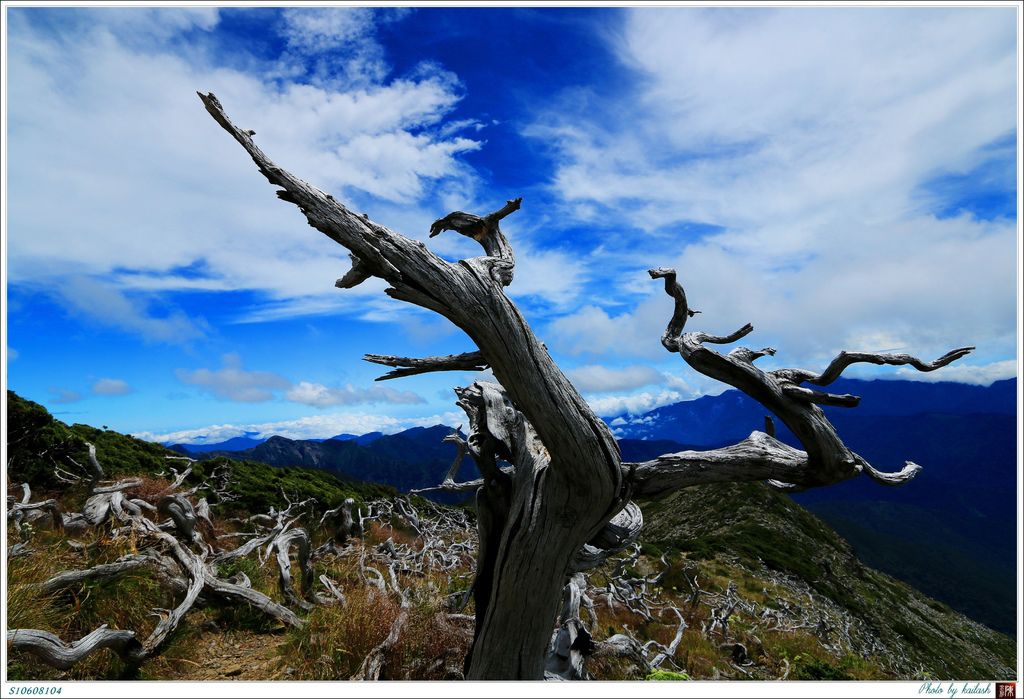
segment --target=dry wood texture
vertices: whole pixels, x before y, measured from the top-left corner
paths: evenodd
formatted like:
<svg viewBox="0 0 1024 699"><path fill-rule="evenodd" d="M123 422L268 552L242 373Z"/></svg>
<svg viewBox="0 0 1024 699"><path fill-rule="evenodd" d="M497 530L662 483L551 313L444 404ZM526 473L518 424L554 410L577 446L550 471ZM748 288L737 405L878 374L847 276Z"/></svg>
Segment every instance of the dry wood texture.
<svg viewBox="0 0 1024 699"><path fill-rule="evenodd" d="M795 450L760 432L739 444L707 452L683 452L640 464L623 463L611 433L561 371L503 289L514 280L515 255L498 222L520 208L520 198L483 217L457 210L432 223L430 237L450 229L480 242L485 255L451 264L430 251L423 242L408 238L347 209L342 203L276 165L254 144L251 131L234 125L215 96L199 93L209 115L243 147L282 199L299 207L309 224L349 250L354 266L336 285L347 289L374 275L388 283L387 295L439 313L463 330L478 350L454 356L419 359L367 355L368 360L396 368L382 379L430 371L490 367L498 383L479 381L455 391L471 426L463 449L475 458L483 477L478 482L456 483L457 460L439 489L475 489L479 543L476 578L472 590L476 606L474 641L465 665L467 679L541 679L546 671L558 677L583 677L582 656L594 649L581 642L581 627L574 622L576 571L591 567L634 541L643 523L640 511L628 501L632 495L657 496L694 484L734 480L768 480L783 488L819 487L864 473L883 484L899 484L913 477L919 467L911 463L896 474L883 474L844 446L818 404L854 405L855 398L828 394L798 386L805 381L824 386L851 363L908 364L925 371L940 367L970 350L958 350L929 365L904 355L843 354L821 376L797 370L761 372L752 362L775 351L738 349L723 356L705 345L731 343L753 331L749 325L727 336L683 332L687 320L694 315L673 269L652 270L676 304L662 343L697 371L737 387L763 403L799 437L806 451ZM384 575L367 565L367 580L371 572L383 591ZM374 675L370 659L363 676Z"/></svg>

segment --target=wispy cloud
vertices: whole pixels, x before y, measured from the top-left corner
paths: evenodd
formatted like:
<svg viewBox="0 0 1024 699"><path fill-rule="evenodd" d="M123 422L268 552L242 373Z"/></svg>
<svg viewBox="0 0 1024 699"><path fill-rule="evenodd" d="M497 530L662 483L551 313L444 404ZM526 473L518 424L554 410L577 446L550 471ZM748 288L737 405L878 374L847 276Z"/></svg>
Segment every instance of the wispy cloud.
<svg viewBox="0 0 1024 699"><path fill-rule="evenodd" d="M375 386L368 388L357 388L350 385L333 388L317 383L302 381L290 388L285 394L285 398L290 401L321 408L342 405L377 403L406 404L419 404L427 402L420 396L410 391L399 391L385 387Z"/></svg>
<svg viewBox="0 0 1024 699"><path fill-rule="evenodd" d="M49 290L58 302L72 315L78 319L131 333L149 341L177 344L185 344L205 335L205 320L191 318L181 310L155 299L147 298L145 294L132 296L110 284L95 278L75 275L66 277Z"/></svg>
<svg viewBox="0 0 1024 699"><path fill-rule="evenodd" d="M912 352L939 354L957 344L978 344L994 355L1014 354L1016 306L1015 221L969 212L951 216L934 197L921 197L920 187L941 173L966 172L991 156L990 145L1015 133L1015 34L1011 8L758 9L638 8L626 13L626 23L612 46L639 77L632 98L606 102L596 95L569 94L528 132L557 148L557 168L552 187L569 212L635 231L597 260L608 272L604 296L631 299L624 307L601 302L576 309L551 324L551 340L560 350L576 354L654 357L672 303L644 272L648 266L676 266L693 305L705 312L691 321L693 328L724 333L750 321L758 330L751 342L776 345L795 364L820 362L839 349L873 349L857 343L865 336L883 335ZM1012 159L1003 158L997 175L1006 185L994 191L1015 191Z"/></svg>
<svg viewBox="0 0 1024 699"><path fill-rule="evenodd" d="M50 393L53 397L52 402L56 404L65 404L77 402L83 399L83 395L79 391L60 388L49 388Z"/></svg>
<svg viewBox="0 0 1024 699"><path fill-rule="evenodd" d="M666 379L660 372L648 366L642 365L635 365L619 368L611 368L600 365L588 365L567 371L568 376L579 390L586 392L598 392L619 391L637 388L642 386L661 383Z"/></svg>
<svg viewBox="0 0 1024 699"><path fill-rule="evenodd" d="M109 396L119 396L126 395L132 392L132 387L125 381L120 379L102 378L94 383L91 390L94 395Z"/></svg>
<svg viewBox="0 0 1024 699"><path fill-rule="evenodd" d="M352 86L383 81L391 71L383 48L375 38L378 25L399 19L409 12L408 8L378 9L366 7L336 8L307 8L286 9L282 14L283 24L282 34L290 51L282 58L282 62L307 60L310 55L317 56L313 74L319 82L346 82Z"/></svg>

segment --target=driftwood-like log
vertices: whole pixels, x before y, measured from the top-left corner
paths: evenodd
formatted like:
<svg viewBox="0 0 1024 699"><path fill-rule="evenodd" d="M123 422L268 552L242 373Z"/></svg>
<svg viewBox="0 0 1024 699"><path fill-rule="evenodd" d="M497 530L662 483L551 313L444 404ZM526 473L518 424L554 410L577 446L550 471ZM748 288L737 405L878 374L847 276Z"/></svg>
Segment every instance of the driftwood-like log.
<svg viewBox="0 0 1024 699"><path fill-rule="evenodd" d="M659 651L649 663L649 669L657 669L667 660L674 656L684 633L687 627L684 617L677 607L668 608L674 613L678 620L677 630L672 640L668 646L661 646L655 643L654 646L658 647Z"/></svg>
<svg viewBox="0 0 1024 699"><path fill-rule="evenodd" d="M552 638L544 676L549 679L566 680L584 680L590 677L585 668L585 658L594 652L595 646L590 632L580 617L580 607L585 595L586 581L582 574L577 573L571 577L564 589L563 598L563 609L559 618L559 625Z"/></svg>
<svg viewBox="0 0 1024 699"><path fill-rule="evenodd" d="M53 528L58 531L64 529L64 516L57 501L53 498L31 504L27 499L31 496L31 492L28 488L28 484L24 484L25 494L21 502L9 503L9 508L6 517L17 525L24 523L31 523L48 516Z"/></svg>
<svg viewBox="0 0 1024 699"><path fill-rule="evenodd" d="M207 590L219 596L232 601L243 601L282 623L295 628L301 628L305 623L293 611L275 602L267 596L249 587L231 583L217 577L207 569L203 574Z"/></svg>
<svg viewBox="0 0 1024 699"><path fill-rule="evenodd" d="M10 650L31 653L50 666L60 670L67 670L96 651L109 648L119 655L129 665L139 664L145 657L145 651L132 631L110 629L103 625L74 643L67 644L54 634L44 631L32 629L8 629L6 637Z"/></svg>
<svg viewBox="0 0 1024 699"><path fill-rule="evenodd" d="M301 528L295 528L284 532L275 538L271 545L271 549L276 555L276 559L279 571L279 583L282 595L288 603L308 610L313 607L302 598L308 597L311 592L313 576L313 570L310 560L310 544L308 532ZM290 550L294 545L301 572L301 596L295 594L294 588L291 578Z"/></svg>
<svg viewBox="0 0 1024 699"><path fill-rule="evenodd" d="M188 587L183 600L172 610L164 616L143 643L143 648L146 656L154 655L159 651L170 636L178 627L186 615L199 598L205 584L206 566L202 557L198 556L179 544L174 538L167 535L161 535L162 540L170 544L176 558L188 577Z"/></svg>
<svg viewBox="0 0 1024 699"><path fill-rule="evenodd" d="M167 457L175 459L184 458L188 463L187 467L183 472L179 473L174 469L171 469L175 476L173 482L166 488L156 495L160 496L172 493L180 487L192 472L193 468L194 460L189 457Z"/></svg>
<svg viewBox="0 0 1024 699"><path fill-rule="evenodd" d="M353 517L354 499L348 498L336 508L325 511L318 523L322 525L334 521L334 540L336 545L342 546L352 537L362 535L362 524Z"/></svg>
<svg viewBox="0 0 1024 699"><path fill-rule="evenodd" d="M484 360L480 352L469 352L461 354L420 358L414 358L385 355L369 354L364 355L363 360L370 362L395 367L396 369L376 378L375 381L387 380L425 373L444 371L482 371L488 368L488 364Z"/></svg>
<svg viewBox="0 0 1024 699"><path fill-rule="evenodd" d="M324 604L335 603L339 603L343 606L347 605L347 600L341 590L334 581L330 579L327 575L322 575L318 578L330 594L330 597L319 595L317 600Z"/></svg>
<svg viewBox="0 0 1024 699"><path fill-rule="evenodd" d="M142 485L142 480L137 478L129 478L104 486L98 486L93 488L92 493L97 494L108 494L133 489Z"/></svg>
<svg viewBox="0 0 1024 699"><path fill-rule="evenodd" d="M87 569L66 571L62 572L42 583L41 588L44 593L48 595L52 594L85 581L100 581L104 582L119 578L140 568L151 564L155 561L150 556L132 554L119 559L113 563L97 565Z"/></svg>
<svg viewBox="0 0 1024 699"><path fill-rule="evenodd" d="M160 498L157 505L157 512L164 517L168 517L173 521L176 528L187 541L194 541L198 534L196 527L198 519L192 505L184 495L179 493L172 495L166 495Z"/></svg>
<svg viewBox="0 0 1024 699"><path fill-rule="evenodd" d="M90 467L90 480L94 485L105 477L104 471L97 458L97 454L95 445L89 442L85 442L88 450L88 460Z"/></svg>

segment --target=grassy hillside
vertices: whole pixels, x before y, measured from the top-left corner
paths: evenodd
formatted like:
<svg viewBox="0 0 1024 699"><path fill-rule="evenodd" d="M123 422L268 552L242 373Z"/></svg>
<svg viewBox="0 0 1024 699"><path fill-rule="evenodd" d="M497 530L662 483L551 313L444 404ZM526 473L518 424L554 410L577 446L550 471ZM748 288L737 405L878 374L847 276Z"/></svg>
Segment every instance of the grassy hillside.
<svg viewBox="0 0 1024 699"><path fill-rule="evenodd" d="M1012 677L1016 651L1015 640L952 611L947 605L927 597L906 584L870 568L857 559L849 545L826 524L788 498L761 484L731 484L692 488L644 507L647 524L642 536L651 554L667 547L679 549L687 559L715 563L744 581L780 574L797 590L807 588L811 601L834 603L838 615L862 625L866 633L875 639L891 671L900 676L971 677Z"/></svg>
<svg viewBox="0 0 1024 699"><path fill-rule="evenodd" d="M159 445L115 432L80 424L68 425L54 418L41 406L8 390L8 483L14 485L26 482L41 493L61 486L55 475L57 467L71 471L81 471L76 464L87 464L87 442L94 444L107 478L115 479L127 476L166 473L171 466L181 466L181 461L167 460L181 455ZM219 467L231 470L232 491L237 498L231 504L231 508L252 513L267 511L271 505L281 505L283 491L294 499L314 498L324 509L335 507L350 496L358 501L395 494L394 488L378 484L343 480L329 472L313 468L280 468L254 461L218 457L193 464L193 472L187 483L200 483Z"/></svg>
<svg viewBox="0 0 1024 699"><path fill-rule="evenodd" d="M644 506L643 555L613 561L589 574L589 593L594 601L593 637L599 642L627 629L640 641L670 642L679 625L670 608L679 609L687 625L680 644L658 678L731 679L992 679L1013 677L1014 640L973 622L911 588L861 564L843 539L798 504L758 484L695 488ZM353 675L368 652L384 640L401 611L395 595L374 593L360 567L395 546L426 554L424 540L400 518L378 520L346 553L317 558L313 578L324 575L337 583L347 600L345 606L316 604L311 611L297 610L307 623L300 629L285 628L250 608L203 599L171 639L162 654L129 676L153 679L343 679ZM84 582L52 595L43 595L37 584L61 571L110 562L135 551L133 540L111 539L108 524L71 539L65 534L40 527L29 532L31 552L8 560L7 627L38 628L73 641L103 623L143 634L157 622L149 610L171 608L178 600L144 568L111 582ZM40 406L8 393L10 455L7 494L18 497L17 483L31 482L35 500L56 496L65 512L79 509L88 492L86 486L61 484L53 475L55 467L73 471L86 460L86 441L93 443L108 478L142 474L144 483L127 495L146 498L169 485L172 451L107 430L57 422ZM472 604L454 615L451 601L467 589L472 578L473 524L453 534L463 545L458 566L396 573L411 598L407 625L387 657L381 679L442 679L458 677L471 632ZM332 534L316 524L316 513L351 497L361 502L395 496L394 490L373 484L345 482L322 470L281 467L220 457L196 464L187 485L200 483L219 468L233 498L220 503L213 497L211 541L229 549L251 534L239 529L237 517L283 507L284 499L314 498L313 513L302 520L316 547ZM127 671L113 653L105 650L69 671L56 671L23 654L12 654L7 668L12 679L116 679ZM284 605L271 561L254 555L233 560L218 576L246 573L254 589ZM634 580L653 579L644 594L652 614L642 614L602 592L616 566ZM596 657L588 664L596 679L637 680L649 677L633 659ZM422 513L448 513L452 510L419 501ZM8 527L8 548L19 539L13 527Z"/></svg>

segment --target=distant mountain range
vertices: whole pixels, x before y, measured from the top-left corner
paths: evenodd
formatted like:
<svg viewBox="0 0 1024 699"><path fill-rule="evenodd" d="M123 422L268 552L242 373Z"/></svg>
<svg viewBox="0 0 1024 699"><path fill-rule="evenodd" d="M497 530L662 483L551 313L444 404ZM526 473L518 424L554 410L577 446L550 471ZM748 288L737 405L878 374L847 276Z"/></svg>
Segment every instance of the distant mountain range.
<svg viewBox="0 0 1024 699"><path fill-rule="evenodd" d="M950 382L869 381L842 378L829 387L831 392L856 394L863 398L858 409L825 408L847 445L881 470L897 470L909 459L925 467L912 484L889 489L862 478L792 496L827 522L848 540L866 563L900 578L986 624L1012 635L1016 629L1016 494L1018 490L1016 447L1016 379L999 381L986 388ZM339 435L323 440L292 440L277 436L263 441L243 437L212 445L174 445L172 449L204 458L222 455L279 465L324 468L344 478L380 482L405 490L439 484L450 465L456 449L442 440L452 429L440 425L393 434ZM611 420L626 461L640 461L675 451L716 447L743 439L754 429L763 429L766 410L747 395L731 389L722 394L665 406L640 415ZM778 422L778 438L795 446L800 443ZM467 456L460 477L477 478L475 466Z"/></svg>
<svg viewBox="0 0 1024 699"><path fill-rule="evenodd" d="M193 445L175 444L170 449L202 459L211 459L219 456L256 461L276 466L298 466L326 470L344 479L388 484L402 491L439 484L450 467L455 455L455 446L442 440L453 431L449 426L437 425L429 428L417 427L390 436L375 432L359 436L344 434L322 440L295 440L276 436L245 446L244 437L220 443L223 447L213 444L197 449ZM480 477L472 458L466 457L459 477L468 480ZM435 499L450 502L466 497L438 495ZM243 448L229 448L237 444Z"/></svg>

